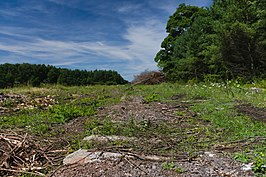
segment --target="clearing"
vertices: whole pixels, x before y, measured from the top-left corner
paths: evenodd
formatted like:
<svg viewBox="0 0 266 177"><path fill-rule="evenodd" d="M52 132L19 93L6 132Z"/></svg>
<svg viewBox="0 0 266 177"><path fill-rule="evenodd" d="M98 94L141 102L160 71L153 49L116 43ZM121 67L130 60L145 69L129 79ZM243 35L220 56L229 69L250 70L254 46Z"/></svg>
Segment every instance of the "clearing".
<svg viewBox="0 0 266 177"><path fill-rule="evenodd" d="M0 99L0 176L68 176L125 176L129 177L142 176L162 177L167 176L263 176L266 172L266 115L266 98L265 85L256 85L260 90L254 92L254 85L240 85L232 83L230 85L218 84L203 84L193 85L171 84L163 84L151 86L98 86L76 87L49 86L41 88L20 88L1 90Z"/></svg>

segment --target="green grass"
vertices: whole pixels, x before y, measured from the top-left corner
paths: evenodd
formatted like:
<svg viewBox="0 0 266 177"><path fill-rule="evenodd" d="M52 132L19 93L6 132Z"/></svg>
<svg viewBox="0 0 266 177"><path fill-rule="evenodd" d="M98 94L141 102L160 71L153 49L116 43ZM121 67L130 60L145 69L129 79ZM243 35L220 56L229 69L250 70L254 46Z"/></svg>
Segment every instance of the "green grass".
<svg viewBox="0 0 266 177"><path fill-rule="evenodd" d="M147 153L168 154L172 155L181 152L185 152L192 153L196 151L212 148L214 145L240 141L257 137L262 137L262 139L239 148L239 152L235 152L234 158L244 163L253 162L254 164L253 170L259 174L265 174L265 156L266 152L265 148L266 129L266 123L261 121L256 121L249 117L236 111L235 105L246 103L250 104L256 107L266 108L266 81L260 81L253 84L243 85L237 82L217 83L181 84L176 83L172 84L168 83L150 86L132 86L128 85L120 86L94 86L74 87L52 86L44 86L40 88L33 88L29 87L0 90L3 93L21 94L31 97L45 96L50 95L54 97L58 103L47 110L43 109L23 110L10 114L0 116L0 129L19 127L36 134L44 135L49 133L54 124L64 124L76 118L83 117L89 117L84 126L85 130L82 135L77 135L70 143L71 149L74 150L81 147L94 148L105 146L107 144L98 144L94 142L83 142L82 137L95 134L100 135L116 135L132 137L141 137L141 142L133 142L123 141L111 142L111 145L122 145L137 150L142 150ZM98 108L119 103L122 97L131 97L133 96L142 97L145 104L151 104L154 102L159 102L175 104L185 104L189 110L194 112L198 116L186 118L183 123L157 122L143 121L139 122L132 118L123 122L115 122L108 118L97 119L94 115L97 115ZM177 109L174 113L175 116L188 116L186 111ZM2 104L7 108L15 106L11 99ZM261 91L257 93L252 91L251 87L261 88ZM150 139L158 139L162 142L150 143ZM167 143L170 143L171 147L167 149ZM176 96L179 99L171 99Z"/></svg>
<svg viewBox="0 0 266 177"><path fill-rule="evenodd" d="M266 138L266 126L265 122L254 120L252 118L238 112L235 107L237 104L244 103L248 103L256 107L266 108L266 86L265 81L261 81L254 84L242 85L237 82L232 82L225 84L220 84L204 83L193 85L171 84L164 84L153 86L139 86L135 88L136 92L131 94L142 93L145 98L151 101L155 98L157 99L154 101L173 102L170 96L183 94L187 96L178 101L187 100L190 105L190 109L197 113L199 118L211 123L211 128L207 128L206 132L213 133L213 129L220 130L216 132L221 134L216 136L220 138L218 143L232 142L254 137L262 137ZM266 147L266 141L264 138L262 141L243 147L243 150L250 149L254 152L249 158L249 161L254 163L253 171L259 174L265 174L266 159L265 154L266 153L265 149L259 147ZM238 160L242 158L243 162L245 162L247 154L243 153L242 156L238 156ZM256 93L250 89L251 87L260 88L260 92ZM187 137L187 142L191 138L191 143L195 140L193 136L191 137ZM184 114L183 112L176 112L177 117ZM206 141L206 137L204 137L202 141ZM207 144L208 147L211 144Z"/></svg>
<svg viewBox="0 0 266 177"><path fill-rule="evenodd" d="M102 86L84 87L64 87L60 86L56 87L55 86L51 88L31 88L25 87L21 88L17 88L6 90L0 90L4 93L15 94L21 94L25 95L29 97L37 97L51 95L57 98L58 104L52 106L45 110L41 109L35 109L31 110L27 109L22 109L18 112L15 112L11 114L0 116L0 128L11 128L16 127L21 128L25 128L35 133L42 134L47 133L53 124L62 124L68 122L73 119L80 117L84 117L94 115L96 112L97 108L106 105L113 103L118 102L119 95L114 95L113 91L115 91L121 88L111 86L107 88ZM11 107L11 105L7 107Z"/></svg>
<svg viewBox="0 0 266 177"><path fill-rule="evenodd" d="M136 88L136 93L140 92L141 89L145 98L150 95L156 94L156 100L164 102L174 102L171 100L171 96L181 94L186 94L186 100L191 100L191 109L199 115L203 119L212 123L214 127L225 129L225 133L231 134L230 135L227 140L234 140L248 137L257 136L266 136L266 126L264 122L255 121L248 117L244 115L237 112L234 106L238 104L240 101L244 103L250 103L255 106L266 108L266 92L264 91L261 93L253 93L245 86L234 85L228 86L221 84L207 84L189 85L167 84L160 84L162 85L150 86L140 86ZM177 112L177 114L182 115L182 112ZM203 101L194 101L198 99Z"/></svg>

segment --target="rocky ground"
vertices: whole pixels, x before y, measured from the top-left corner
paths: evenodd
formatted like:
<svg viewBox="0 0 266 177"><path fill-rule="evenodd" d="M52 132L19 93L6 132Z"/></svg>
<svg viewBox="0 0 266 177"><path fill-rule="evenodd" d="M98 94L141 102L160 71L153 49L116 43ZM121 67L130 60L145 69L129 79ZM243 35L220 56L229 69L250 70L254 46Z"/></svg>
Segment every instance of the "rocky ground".
<svg viewBox="0 0 266 177"><path fill-rule="evenodd" d="M200 176L204 177L211 176L239 176L243 177L248 176L255 176L251 170L251 164L244 164L234 160L228 151L223 150L227 148L219 148L218 144L216 147L211 148L207 151L201 151L197 152L192 156L185 154L176 154L176 156L169 156L169 154L152 154L146 151L146 149L139 149L136 151L131 151L122 147L97 149L91 150L79 150L68 156L64 161L65 164L49 175L54 177L79 176L98 177L139 177L143 176L148 177L186 176L188 177L193 176ZM181 126L186 126L182 121L189 117L196 117L197 115L188 109L188 105L189 101L177 104L161 103L156 102L154 103L146 104L144 99L141 97L132 97L128 98L122 97L122 103L101 109L98 114L98 117L108 117L115 121L124 121L133 116L138 121L148 120L154 122L164 121L173 122L179 122ZM111 141L114 139L119 139L119 137L109 137L93 136L95 137L87 137L87 140L96 139L96 141ZM174 114L178 110L186 113L183 115L178 115ZM230 150L231 151L240 144L236 143ZM132 138L128 141L136 141L137 137ZM153 144L153 140L147 143ZM177 99L180 97L178 96L172 99ZM199 102L203 100L195 100ZM123 139L126 137L120 137Z"/></svg>
<svg viewBox="0 0 266 177"><path fill-rule="evenodd" d="M75 176L80 177L148 177L193 176L197 177L220 176L237 176L241 177L250 176L255 176L251 169L252 164L244 164L237 161L232 158L232 153L238 150L248 142L253 143L249 140L224 143L210 139L208 140L215 142L208 144L212 146L205 148L199 148L191 154L183 150L185 146L183 142L184 138L194 138L196 147L201 139L210 137L197 130L201 126L210 126L208 122L201 120L198 114L190 110L189 106L195 102L205 101L200 98L193 100L181 100L185 95L176 95L172 97L172 102L149 102L140 96L123 96L119 104L99 108L96 118L101 119L107 118L115 122L126 122L133 118L136 122L145 122L154 125L159 125L162 123L172 124L181 130L182 135L161 136L157 134L144 137L109 136L97 135L85 137L83 141L89 141L98 143L102 146L90 149L81 149L70 154L66 154L68 151L68 141L75 135L79 135L83 133L85 124L89 117L80 117L58 127L54 127L52 131L56 132L57 136L47 141L50 146L43 147L41 141L29 135L25 132L19 132L14 130L0 131L0 175L13 174L11 169L7 174L8 162L11 158L17 163L23 162L30 168L26 171L31 171L31 166L45 166L49 165L52 171L47 175L53 177L71 177ZM7 94L0 94L0 114L4 115L10 113L15 112L20 109L29 109L40 108L44 109L57 103L52 96L40 97L27 97L23 95ZM266 110L262 108L258 108L245 104L240 104L236 108L240 112L247 114L257 120L265 121L266 114ZM119 145L110 146L110 142L116 141L127 141L127 146ZM64 160L62 165L55 164L58 168L53 170L51 158L58 162ZM30 175L38 175L43 176L43 173L33 173L29 172ZM20 171L13 170L16 174ZM10 153L5 153L10 150Z"/></svg>
<svg viewBox="0 0 266 177"><path fill-rule="evenodd" d="M216 153L204 152L196 158L191 161L187 160L182 160L170 163L171 167L168 168L164 166L165 162L158 161L154 160L147 160L129 156L102 158L100 158L94 161L80 161L73 164L69 164L61 167L54 173L50 176L66 177L64 176L86 176L90 177L94 176L105 177L103 176L124 177L137 177L141 176L150 177L182 176L187 177L193 176L197 177L202 176L202 177L213 176L242 176L240 177L249 176L254 176L254 174L250 171L248 165L247 167L242 164L235 161L228 157L225 157L224 155Z"/></svg>

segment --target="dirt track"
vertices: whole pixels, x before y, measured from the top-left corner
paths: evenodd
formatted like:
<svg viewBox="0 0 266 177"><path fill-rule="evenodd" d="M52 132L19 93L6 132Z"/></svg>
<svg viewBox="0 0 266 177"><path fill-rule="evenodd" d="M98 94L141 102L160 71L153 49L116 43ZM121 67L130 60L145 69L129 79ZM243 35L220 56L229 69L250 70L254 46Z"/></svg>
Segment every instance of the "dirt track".
<svg viewBox="0 0 266 177"><path fill-rule="evenodd" d="M91 163L85 163L82 161L72 164L63 166L56 170L51 176L56 177L84 176L93 177L97 176L105 177L134 177L143 176L148 177L152 176L156 177L179 176L205 176L203 177L212 176L253 176L252 170L244 171L244 164L243 164L232 159L232 156L223 150L224 148L212 147L208 149L211 151L203 151L195 152L193 156L186 154L182 156L180 154L176 154L180 158L173 158L169 162L170 166L165 166L166 162L165 160L148 160L144 158L139 158L148 155L159 155L157 154L150 154L154 151L146 151L157 144L152 141L142 140L151 143L141 147L144 149L135 149L133 152L134 156L124 156L117 158L100 159ZM98 118L108 117L115 121L125 121L133 116L138 121L148 120L154 122L166 121L175 123L179 123L179 126L187 126L185 119L190 118L197 117L197 115L190 111L187 104L176 104L156 103L146 104L141 97L132 97L122 101L122 103L114 106L103 108L98 114ZM106 152L123 153L121 149L117 148L106 149L102 148L101 152ZM176 110L185 112L185 114L181 116L175 114ZM231 151L239 145L236 144L229 150ZM164 154L165 156L169 157L174 154Z"/></svg>

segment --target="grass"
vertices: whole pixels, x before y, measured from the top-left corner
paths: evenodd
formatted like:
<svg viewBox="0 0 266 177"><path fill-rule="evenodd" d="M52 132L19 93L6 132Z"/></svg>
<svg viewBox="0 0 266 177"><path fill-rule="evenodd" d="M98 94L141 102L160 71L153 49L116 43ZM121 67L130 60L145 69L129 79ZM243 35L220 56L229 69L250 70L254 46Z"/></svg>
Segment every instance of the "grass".
<svg viewBox="0 0 266 177"><path fill-rule="evenodd" d="M13 112L10 114L4 115L0 117L0 128L12 128L16 127L21 128L26 128L36 133L43 134L47 133L53 124L62 124L68 122L73 119L80 117L90 116L95 114L98 107L109 104L117 102L119 97L118 95L113 96L112 90L119 89L121 88L112 87L104 88L103 86L85 87L66 87L58 86L60 87L42 88L18 88L3 90L2 89L3 93L16 94L22 94L28 97L38 97L50 95L54 96L59 103L47 109L22 109L18 112ZM2 106L6 107L12 107L10 104L6 105L5 101Z"/></svg>
<svg viewBox="0 0 266 177"><path fill-rule="evenodd" d="M180 167L176 166L176 164L172 162L165 162L163 163L162 164L162 169L165 170L175 171L177 173L182 173L186 170Z"/></svg>
<svg viewBox="0 0 266 177"><path fill-rule="evenodd" d="M120 145L149 153L164 154L172 155L181 152L185 152L192 153L204 149L212 148L215 145L223 144L258 137L262 137L266 138L266 123L261 121L256 121L236 110L236 105L244 103L248 103L256 107L266 108L266 81L261 81L254 84L244 85L237 82L229 82L225 84L217 83L183 84L174 84L166 83L158 85L148 86L98 86L76 87L50 86L44 86L40 88L33 88L29 87L0 90L0 92L14 94L22 94L32 98L37 97L50 95L54 97L58 103L50 108L46 109L41 109L37 108L32 110L23 109L17 112L0 116L0 129L19 127L35 134L54 136L49 132L55 124L64 124L76 118L83 117L88 117L87 121L84 126L85 131L81 135L77 135L70 143L70 152L81 147L94 148L106 146L106 144L87 142L83 142L82 137L95 134L100 135L115 135L133 137L142 137L140 142L119 141L109 142L113 145ZM119 103L122 97L128 97L130 96L136 96L144 98L144 104L151 104L154 102L160 102L174 104L179 104L182 102L187 105L189 110L195 113L197 117L191 117L187 116L187 110L175 110L174 115L180 117L189 117L181 122L174 123L166 122L136 121L134 117L123 122L115 122L109 118L98 119L95 116L100 108L106 106ZM252 143L239 148L238 152L233 155L235 159L245 163L254 162L253 170L259 174L265 174L266 158L265 139L260 141ZM9 108L15 105L12 100L8 100L1 105ZM260 92L255 92L250 89L251 87L260 88ZM172 168L171 164L165 163L165 169ZM156 142L151 142L151 139L161 140Z"/></svg>

